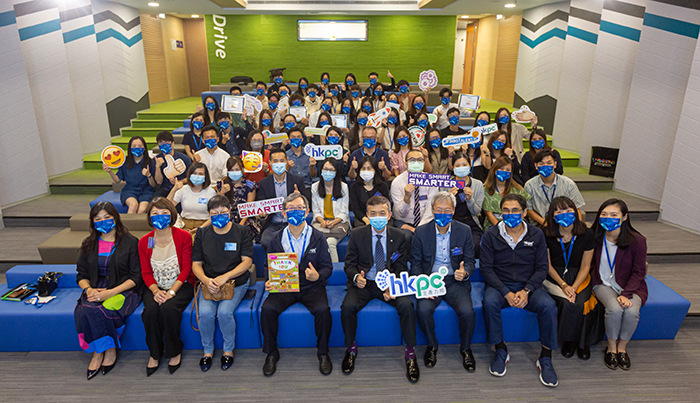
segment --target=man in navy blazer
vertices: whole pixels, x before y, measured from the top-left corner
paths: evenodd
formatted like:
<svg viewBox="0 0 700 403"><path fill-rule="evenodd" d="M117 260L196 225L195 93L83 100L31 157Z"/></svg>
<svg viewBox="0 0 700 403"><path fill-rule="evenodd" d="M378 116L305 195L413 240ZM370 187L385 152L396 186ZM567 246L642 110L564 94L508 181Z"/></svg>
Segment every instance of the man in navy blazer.
<svg viewBox="0 0 700 403"><path fill-rule="evenodd" d="M256 199L261 200L272 199L280 197L285 198L295 192L299 192L310 201L310 196L307 192L303 177L298 176L287 172L288 166L288 162L287 155L283 149L275 148L270 153L270 162L273 174L268 176L261 180L257 192ZM268 250L268 245L274 233L286 227L287 223L281 212L260 217L264 220L262 227L261 244L266 251Z"/></svg>
<svg viewBox="0 0 700 403"><path fill-rule="evenodd" d="M434 220L417 228L414 233L412 242L411 265L411 274L415 275L436 273L442 267L446 267L449 273L443 278L447 292L444 296L417 299L418 322L427 339L427 347L424 357L426 367L433 367L437 361L438 342L435 333L434 311L443 299L454 309L458 316L461 343L460 348L464 368L469 372L475 372L475 361L470 345L475 326L475 314L471 299L471 285L469 278L475 269L474 249L470 227L452 219L456 203L455 196L448 192L442 191L433 196L431 203Z"/></svg>

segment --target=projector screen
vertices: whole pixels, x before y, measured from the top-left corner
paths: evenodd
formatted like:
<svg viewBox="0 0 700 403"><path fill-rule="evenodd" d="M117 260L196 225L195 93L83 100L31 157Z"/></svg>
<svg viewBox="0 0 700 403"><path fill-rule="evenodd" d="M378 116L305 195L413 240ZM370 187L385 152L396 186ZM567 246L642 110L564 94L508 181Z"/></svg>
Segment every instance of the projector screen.
<svg viewBox="0 0 700 403"><path fill-rule="evenodd" d="M345 20L332 21L328 20L298 20L298 41L367 41L367 20L357 20L353 21Z"/></svg>

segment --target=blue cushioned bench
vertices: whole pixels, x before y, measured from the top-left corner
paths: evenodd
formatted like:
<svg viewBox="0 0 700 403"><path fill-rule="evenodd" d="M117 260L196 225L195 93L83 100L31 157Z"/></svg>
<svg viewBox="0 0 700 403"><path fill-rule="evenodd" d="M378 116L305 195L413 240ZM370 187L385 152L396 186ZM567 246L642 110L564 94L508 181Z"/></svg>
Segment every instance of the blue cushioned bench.
<svg viewBox="0 0 700 403"><path fill-rule="evenodd" d="M173 129L172 132L173 135L183 135L189 132L190 131L189 126L185 127L181 127Z"/></svg>
<svg viewBox="0 0 700 403"><path fill-rule="evenodd" d="M110 190L110 191L104 193L93 200L89 204L91 209L96 203L102 202L111 202L120 214L126 214L128 211L128 207L122 204L120 198L120 193L116 192Z"/></svg>

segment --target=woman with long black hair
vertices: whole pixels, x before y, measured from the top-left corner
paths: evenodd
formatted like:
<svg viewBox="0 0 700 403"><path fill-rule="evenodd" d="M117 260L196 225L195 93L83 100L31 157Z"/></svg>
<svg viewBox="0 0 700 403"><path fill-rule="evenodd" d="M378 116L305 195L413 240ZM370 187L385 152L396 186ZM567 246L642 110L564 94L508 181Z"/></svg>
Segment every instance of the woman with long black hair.
<svg viewBox="0 0 700 403"><path fill-rule="evenodd" d="M332 157L327 159L323 163L319 181L311 186L313 220L313 226L324 234L328 243L330 255L333 262L338 262L337 245L348 233L350 229L349 218L349 195L348 188L337 172L337 161Z"/></svg>

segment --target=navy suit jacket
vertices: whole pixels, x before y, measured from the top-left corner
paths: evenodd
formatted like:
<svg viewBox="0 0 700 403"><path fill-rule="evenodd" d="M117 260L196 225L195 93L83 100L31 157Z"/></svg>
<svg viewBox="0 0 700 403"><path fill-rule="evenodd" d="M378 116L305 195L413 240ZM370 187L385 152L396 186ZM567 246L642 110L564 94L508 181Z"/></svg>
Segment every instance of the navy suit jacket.
<svg viewBox="0 0 700 403"><path fill-rule="evenodd" d="M312 232L310 241L303 255L299 270L300 291L302 292L313 287L325 287L328 279L332 275L333 265L329 252L328 245L325 236L317 229L311 227ZM285 253L284 249L282 245L282 238L285 229L281 229L273 234L273 238L270 242L267 253ZM307 279L305 271L309 266L310 262L319 274L319 278L313 282ZM269 271L266 269L266 278L269 278Z"/></svg>
<svg viewBox="0 0 700 403"><path fill-rule="evenodd" d="M352 230L350 237L344 262L344 269L348 278L347 287L355 287L354 281L355 275L363 271L367 274L374 264L374 259L372 245L373 240L372 235L372 228L369 224ZM398 274L403 271L408 271L407 266L409 247L402 231L396 228L387 226L386 231L387 238L386 241L387 252L386 261L386 268L390 273Z"/></svg>
<svg viewBox="0 0 700 403"><path fill-rule="evenodd" d="M260 181L256 197L257 200L263 200L276 198L276 195L274 181L274 175L271 174ZM309 209L311 208L310 204L311 200L306 188L303 177L288 173L287 174L287 195L291 195L294 191L295 184L299 192L306 197L309 204ZM263 231L270 223L273 215L269 215L263 224Z"/></svg>
<svg viewBox="0 0 700 403"><path fill-rule="evenodd" d="M412 243L411 264L411 274L416 275L425 274L430 276L436 257L436 239L437 229L434 220L415 229ZM467 281L474 271L475 266L474 249L470 227L458 221L452 220L451 224L450 243L449 251L453 270L459 270L461 262L464 262L464 268L467 273L464 280Z"/></svg>

